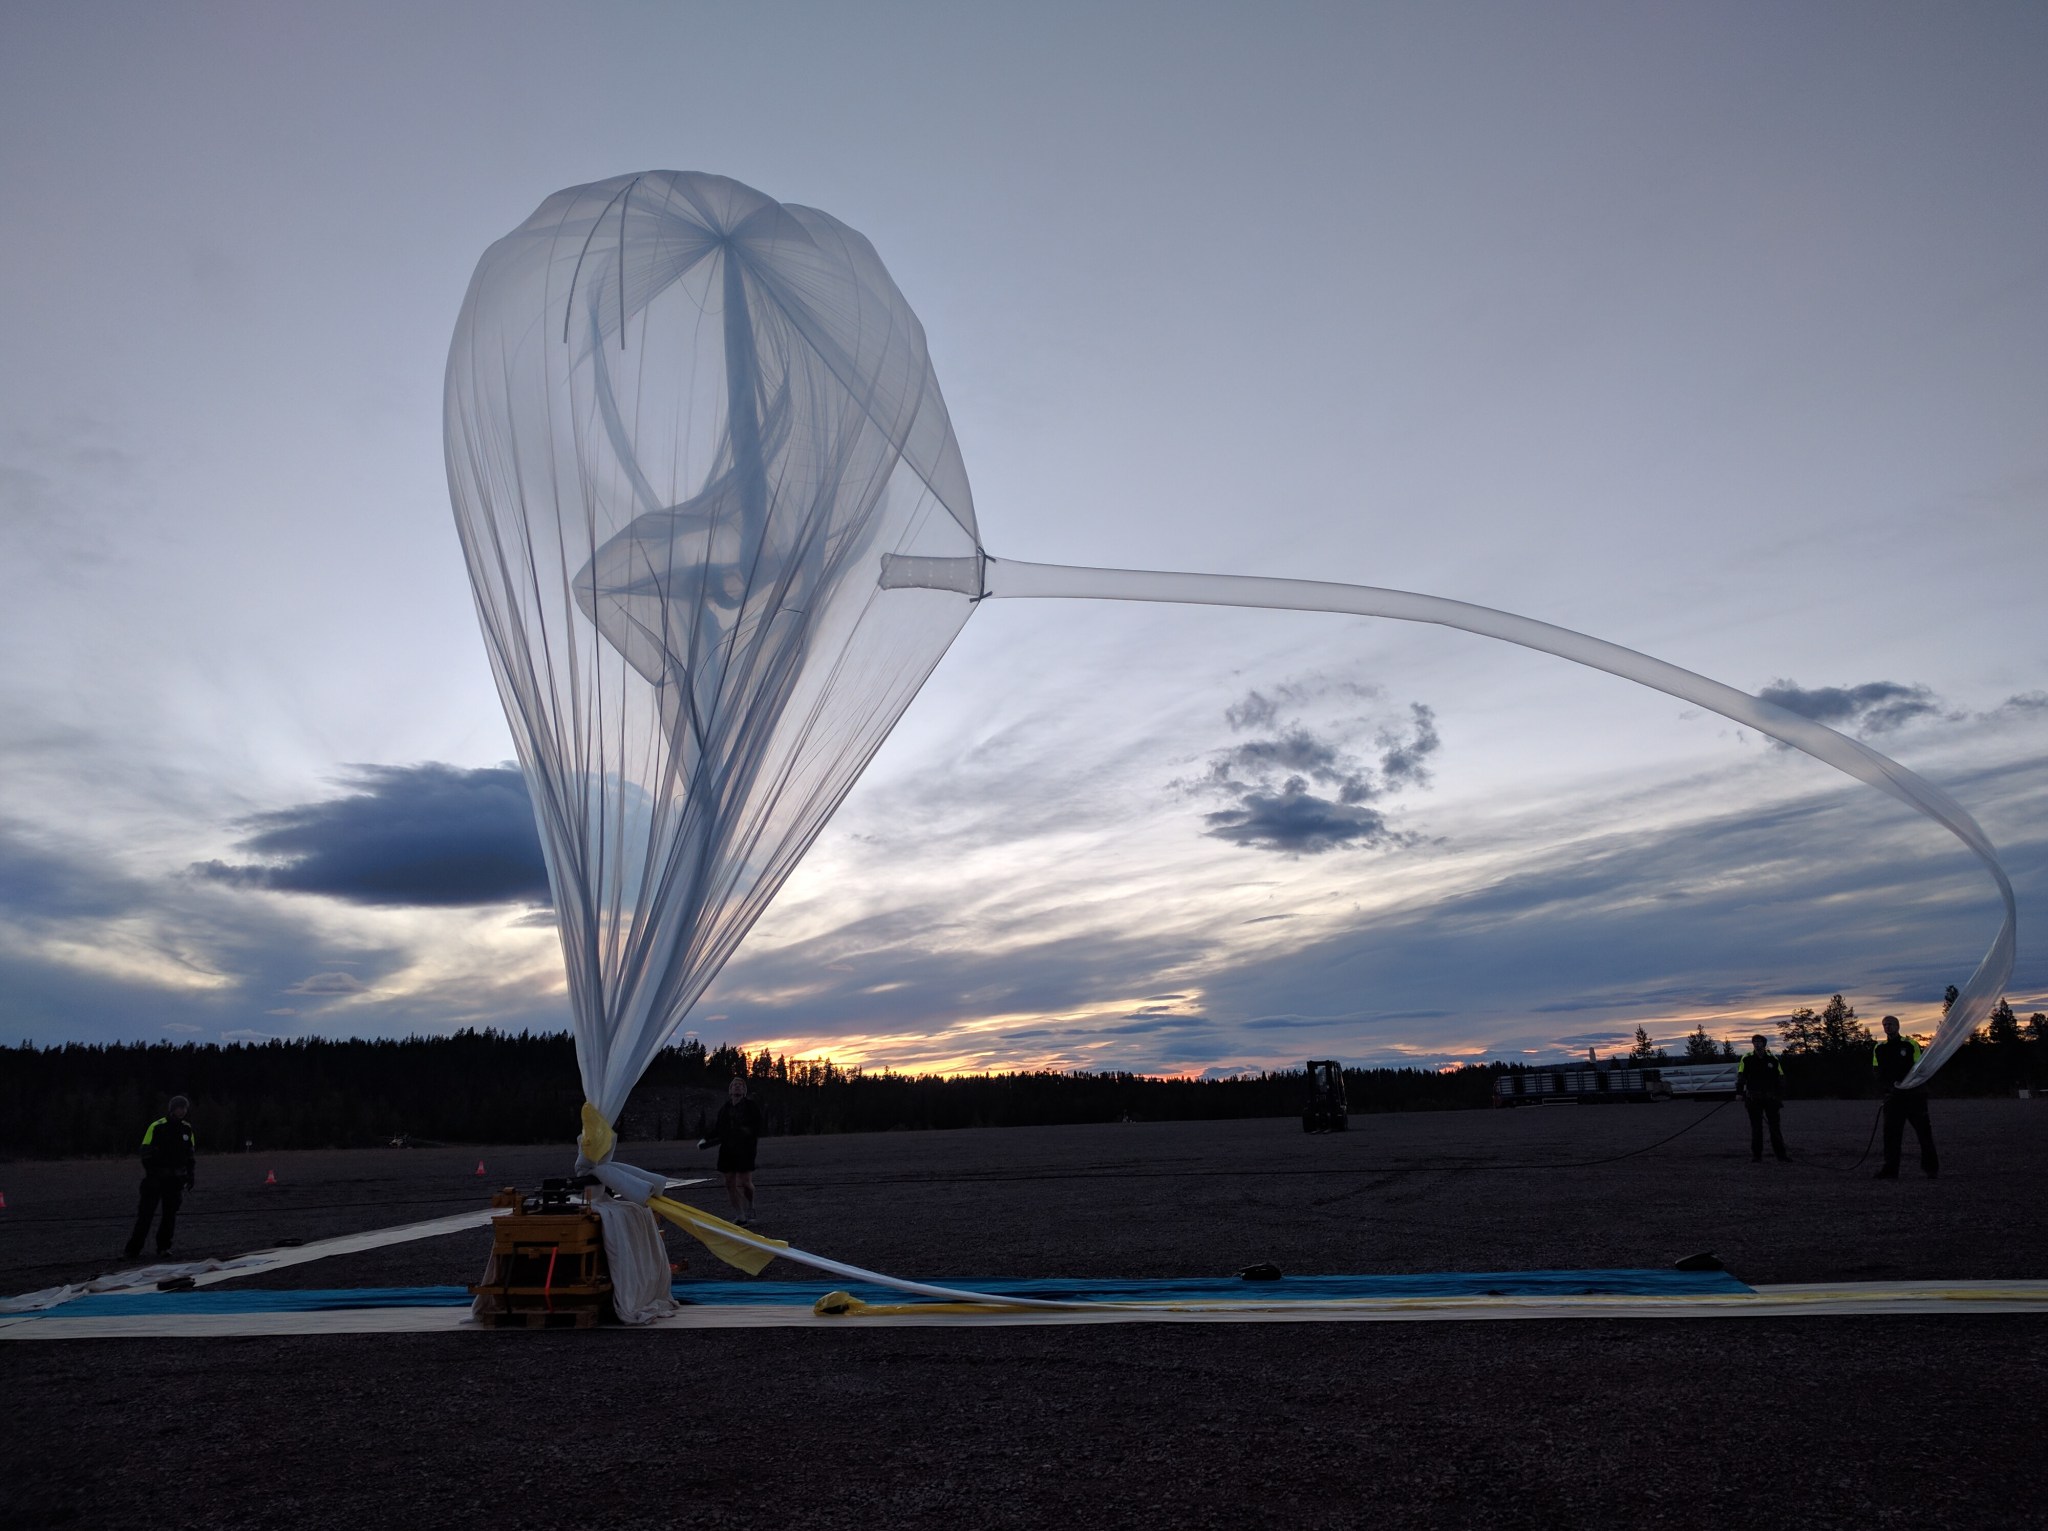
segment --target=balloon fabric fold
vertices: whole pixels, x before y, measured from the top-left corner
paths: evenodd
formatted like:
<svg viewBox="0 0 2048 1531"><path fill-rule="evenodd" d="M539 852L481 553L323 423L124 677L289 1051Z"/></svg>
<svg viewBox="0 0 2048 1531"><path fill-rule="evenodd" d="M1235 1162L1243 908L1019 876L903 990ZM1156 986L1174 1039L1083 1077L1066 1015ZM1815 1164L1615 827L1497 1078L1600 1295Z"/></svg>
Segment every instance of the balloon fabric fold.
<svg viewBox="0 0 2048 1531"><path fill-rule="evenodd" d="M613 1162L613 1124L636 1080L780 888L982 598L1045 597L1187 601L1359 614L1444 624L1540 649L1687 698L1848 771L1940 822L1984 860L2005 904L2002 929L1915 1072L1924 1080L1987 1013L2011 971L2015 921L2012 889L1983 831L1947 794L1860 743L1757 698L1620 647L1522 617L1436 597L1307 581L1065 568L995 560L984 552L957 442L915 317L866 239L832 218L713 175L662 171L615 178L558 192L482 256L458 320L446 372L445 439L451 499L489 657L533 800L559 923L585 1107L582 1158L618 1193L645 1204L661 1179Z"/></svg>

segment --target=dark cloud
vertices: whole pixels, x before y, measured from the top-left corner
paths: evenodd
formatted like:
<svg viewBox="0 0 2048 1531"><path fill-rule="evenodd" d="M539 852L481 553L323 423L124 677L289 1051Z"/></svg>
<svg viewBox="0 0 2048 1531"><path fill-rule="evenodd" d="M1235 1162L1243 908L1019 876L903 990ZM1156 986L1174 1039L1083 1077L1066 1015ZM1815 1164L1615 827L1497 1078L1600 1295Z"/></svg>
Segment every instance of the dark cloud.
<svg viewBox="0 0 2048 1531"><path fill-rule="evenodd" d="M1415 702L1411 706L1412 736L1404 738L1398 730L1382 729L1378 741L1382 749L1380 769L1389 791L1405 786L1427 786L1431 778L1424 761L1439 748L1441 742L1435 726L1433 708Z"/></svg>
<svg viewBox="0 0 2048 1531"><path fill-rule="evenodd" d="M1331 1016L1312 1016L1290 1015L1256 1017L1237 1024L1236 1030L1255 1032L1290 1032L1355 1027L1358 1021L1356 1014Z"/></svg>
<svg viewBox="0 0 2048 1531"><path fill-rule="evenodd" d="M1345 846L1371 847L1403 842L1404 837L1391 830L1382 812L1362 805L1329 800L1310 792L1302 778L1291 778L1277 794L1245 790L1234 807L1205 814L1208 835L1243 846L1295 854L1318 854Z"/></svg>
<svg viewBox="0 0 2048 1531"><path fill-rule="evenodd" d="M1836 727L1850 727L1873 733L1887 732L1919 719L1947 716L1929 687L1880 680L1850 687L1803 688L1790 679L1779 679L1758 693L1760 698L1807 718Z"/></svg>
<svg viewBox="0 0 2048 1531"><path fill-rule="evenodd" d="M1425 760L1441 746L1432 708L1412 703L1406 728L1382 727L1377 734L1378 767L1346 750L1343 730L1322 734L1299 722L1283 721L1279 703L1254 690L1225 710L1232 731L1256 728L1265 731L1214 754L1202 778L1176 784L1181 790L1228 798L1232 805L1204 815L1207 835L1239 845L1293 856L1318 854L1345 847L1376 847L1408 843L1414 838L1392 829L1384 813L1368 805L1392 793L1429 784ZM1289 701L1306 692L1283 686L1281 696ZM1370 695L1369 687L1345 687L1351 696Z"/></svg>
<svg viewBox="0 0 2048 1531"><path fill-rule="evenodd" d="M360 904L387 906L455 906L548 902L550 891L524 780L516 767L469 769L430 763L411 767L356 767L351 795L258 815L241 826L253 830L240 848L267 860L254 864L201 863L192 869L202 877L236 886L325 895Z"/></svg>

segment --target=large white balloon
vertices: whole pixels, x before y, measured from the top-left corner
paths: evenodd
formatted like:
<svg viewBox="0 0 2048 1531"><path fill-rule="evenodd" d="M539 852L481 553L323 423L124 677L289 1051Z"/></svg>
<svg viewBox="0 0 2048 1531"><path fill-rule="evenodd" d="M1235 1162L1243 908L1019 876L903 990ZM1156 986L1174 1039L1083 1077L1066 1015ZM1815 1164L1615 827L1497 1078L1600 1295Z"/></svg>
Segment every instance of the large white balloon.
<svg viewBox="0 0 2048 1531"><path fill-rule="evenodd" d="M559 918L583 1088L600 1118L613 1120L646 1065L766 906L952 640L972 605L959 593L881 590L876 576L882 554L958 556L978 547L971 496L919 324L865 239L823 213L781 204L723 177L658 171L560 191L482 257L457 324L446 375L445 436L451 496L490 658L531 790Z"/></svg>

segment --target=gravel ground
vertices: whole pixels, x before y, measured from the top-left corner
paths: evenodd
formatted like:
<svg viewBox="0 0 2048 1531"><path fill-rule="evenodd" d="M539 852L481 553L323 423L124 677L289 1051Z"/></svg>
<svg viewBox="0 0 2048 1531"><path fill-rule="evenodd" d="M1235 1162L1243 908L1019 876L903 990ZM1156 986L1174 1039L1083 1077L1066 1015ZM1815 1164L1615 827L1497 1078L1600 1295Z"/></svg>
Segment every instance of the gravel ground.
<svg viewBox="0 0 2048 1531"><path fill-rule="evenodd" d="M2048 1515L2038 1444L2048 1423L2048 1319L1942 1318L788 1331L514 1332L179 1341L0 1342L0 1527L485 1527L1454 1526L2043 1527ZM912 1277L1219 1275L1268 1259L1292 1274L1654 1266L1709 1249L1750 1282L2048 1277L2048 1109L2036 1101L1935 1102L1944 1176L1872 1182L1871 1103L1793 1103L1785 1121L1796 1162L1750 1164L1740 1109L1671 1104L1355 1118L1349 1135L1309 1138L1285 1120L769 1140L760 1177L763 1230L850 1262ZM481 1189L560 1171L559 1149L445 1149L206 1157L177 1249L188 1259L418 1220L478 1205ZM25 1290L118 1267L137 1175L127 1163L0 1164L0 1291ZM299 1287L459 1284L481 1267L488 1236L476 1231L286 1270L247 1283ZM679 1143L637 1143L623 1157L678 1174L708 1174L711 1156ZM693 1276L731 1275L676 1234ZM684 1193L723 1211L720 1187Z"/></svg>

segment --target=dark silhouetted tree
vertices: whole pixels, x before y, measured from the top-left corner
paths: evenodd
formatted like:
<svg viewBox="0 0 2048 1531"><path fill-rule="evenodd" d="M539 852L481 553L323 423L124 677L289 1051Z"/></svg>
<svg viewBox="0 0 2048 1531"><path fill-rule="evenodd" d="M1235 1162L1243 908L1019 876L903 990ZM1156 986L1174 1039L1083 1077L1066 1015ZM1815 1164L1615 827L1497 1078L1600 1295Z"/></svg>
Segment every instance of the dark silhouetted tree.
<svg viewBox="0 0 2048 1531"><path fill-rule="evenodd" d="M1778 1023L1785 1055L1796 1057L1817 1054L1821 1051L1821 1033L1819 1016L1809 1007L1800 1007Z"/></svg>
<svg viewBox="0 0 2048 1531"><path fill-rule="evenodd" d="M1820 1035L1819 1050L1828 1057L1843 1057L1854 1054L1860 1062L1868 1059L1874 1040L1866 1027L1857 1020L1856 1012L1837 992L1820 1014Z"/></svg>
<svg viewBox="0 0 2048 1531"><path fill-rule="evenodd" d="M1800 1007L1778 1025L1784 1042L1783 1050L1793 1067L1789 1070L1793 1083L1806 1089L1832 1094L1858 1095L1870 1086L1870 1060L1874 1039L1839 992L1817 1013L1810 1007Z"/></svg>
<svg viewBox="0 0 2048 1531"><path fill-rule="evenodd" d="M1706 1031L1702 1022L1686 1039L1684 1058L1687 1063L1712 1063L1721 1056L1721 1047Z"/></svg>
<svg viewBox="0 0 2048 1531"><path fill-rule="evenodd" d="M1984 1034L1992 1050L1999 1081L2006 1089L2022 1086L2030 1081L2027 1041L2018 1019L2007 1000L2002 997L1988 1019Z"/></svg>
<svg viewBox="0 0 2048 1531"><path fill-rule="evenodd" d="M1987 1038L1993 1045L2004 1049L2018 1046L2022 1040L2019 1021L2007 1000L2002 997L1989 1016L1986 1027Z"/></svg>

